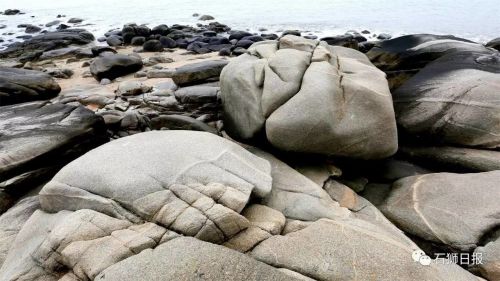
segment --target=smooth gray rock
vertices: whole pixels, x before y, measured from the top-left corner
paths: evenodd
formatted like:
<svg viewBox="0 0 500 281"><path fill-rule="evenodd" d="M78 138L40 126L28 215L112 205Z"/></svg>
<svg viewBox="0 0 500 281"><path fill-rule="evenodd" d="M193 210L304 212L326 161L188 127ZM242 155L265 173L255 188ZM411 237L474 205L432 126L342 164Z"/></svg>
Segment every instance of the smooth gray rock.
<svg viewBox="0 0 500 281"><path fill-rule="evenodd" d="M218 79L220 75L222 70L229 62L225 60L212 60L210 61L206 61L190 64L185 65L177 68L172 76L173 81L179 86L186 85L194 84L203 82L209 79Z"/></svg>
<svg viewBox="0 0 500 281"><path fill-rule="evenodd" d="M0 106L32 101L49 99L55 97L61 90L61 89L57 82L49 75L39 71L13 68L0 67Z"/></svg>
<svg viewBox="0 0 500 281"><path fill-rule="evenodd" d="M404 134L410 135L412 139L420 138L433 144L466 146L470 147L495 149L500 147L500 83L500 54L493 54L470 52L454 52L440 58L428 65L393 93L395 111L398 124Z"/></svg>
<svg viewBox="0 0 500 281"><path fill-rule="evenodd" d="M99 81L105 78L112 80L116 78L130 74L139 71L143 66L142 60L139 57L131 55L113 54L102 56L97 58L91 63L90 67L90 71L94 77Z"/></svg>
<svg viewBox="0 0 500 281"><path fill-rule="evenodd" d="M174 94L177 100L182 103L217 103L218 97L220 91L219 87L215 87L200 85L196 85L198 86L193 86L181 88L174 92Z"/></svg>
<svg viewBox="0 0 500 281"><path fill-rule="evenodd" d="M217 129L208 125L205 123L188 116L176 115L161 115L151 119L151 128L157 130L163 129L176 130L186 130L203 131L215 134L218 134Z"/></svg>
<svg viewBox="0 0 500 281"><path fill-rule="evenodd" d="M387 157L395 153L397 146L396 127L391 95L383 72L374 67L362 53L343 47L330 46L323 42L288 35L277 41L264 41L255 43L249 50L249 54L245 54L231 61L221 74L221 95L223 104L226 131L234 138L245 140L251 140L264 135L273 146L286 151L313 153L369 159Z"/></svg>
<svg viewBox="0 0 500 281"><path fill-rule="evenodd" d="M151 91L152 87L146 85L139 81L125 81L120 83L117 90L117 94L121 96L129 96L140 95L147 92Z"/></svg>
<svg viewBox="0 0 500 281"><path fill-rule="evenodd" d="M242 254L224 247L204 242L191 238L184 237L174 239L152 250L147 250L142 253L112 266L103 271L95 280L103 281L152 280L200 280L219 280L223 281L238 280L272 281L299 280L270 266L250 258Z"/></svg>
<svg viewBox="0 0 500 281"><path fill-rule="evenodd" d="M430 266L423 266L412 259L412 252L416 249L414 245L402 242L383 229L365 221L357 219L341 220L334 220L322 219L301 230L282 236L274 236L257 245L249 255L253 258L279 268L286 268L317 280L399 280L403 281L424 280L434 281L451 280L462 281L478 280L471 274L455 265L443 266L432 263Z"/></svg>
<svg viewBox="0 0 500 281"><path fill-rule="evenodd" d="M400 180L394 183L391 193L384 203L379 206L382 212L392 221L403 230L425 240L463 251L471 251L477 247L485 235L500 223L500 207L498 200L500 193L498 186L500 179L500 170L482 173L464 174L440 173L409 177Z"/></svg>

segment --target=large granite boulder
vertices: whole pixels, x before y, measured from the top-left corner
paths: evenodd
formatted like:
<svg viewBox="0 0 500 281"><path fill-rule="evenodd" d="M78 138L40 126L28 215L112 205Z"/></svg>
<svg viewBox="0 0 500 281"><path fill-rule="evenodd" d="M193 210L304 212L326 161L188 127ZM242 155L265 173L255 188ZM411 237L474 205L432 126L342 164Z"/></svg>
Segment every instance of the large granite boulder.
<svg viewBox="0 0 500 281"><path fill-rule="evenodd" d="M397 150L397 137L392 100L384 73L373 66L363 54L357 51L291 35L287 35L276 41L265 41L256 43L249 49L249 53L232 60L223 70L221 76L221 88L226 130L231 136L239 139L248 140L264 135L272 145L282 150L361 158L367 159L388 157Z"/></svg>
<svg viewBox="0 0 500 281"><path fill-rule="evenodd" d="M112 80L119 77L134 73L138 71L143 67L143 63L140 57L134 55L112 54L106 54L108 55L101 56L93 60L93 61L90 65L90 71L94 78L99 81L105 78Z"/></svg>
<svg viewBox="0 0 500 281"><path fill-rule="evenodd" d="M425 267L412 259L412 254L415 249L411 244L406 243L379 227L363 220L353 219L347 221L322 219L305 228L283 236L274 236L262 242L253 249L249 256L276 267L288 269L317 280L396 280L406 281L420 280L437 281L448 280L462 281L480 280L456 265L440 265L434 262Z"/></svg>
<svg viewBox="0 0 500 281"><path fill-rule="evenodd" d="M426 65L430 62L450 52L472 51L479 52L490 52L487 48L480 44L464 39L448 35L415 34L403 36L389 40L377 42L373 48L366 54L374 65L387 73L391 89L396 89Z"/></svg>
<svg viewBox="0 0 500 281"><path fill-rule="evenodd" d="M38 71L12 68L0 67L0 106L13 104L37 100L45 100L57 96L61 89L57 82L48 74Z"/></svg>
<svg viewBox="0 0 500 281"><path fill-rule="evenodd" d="M0 58L11 57L16 57L30 53L37 53L34 57L40 56L43 52L67 47L71 45L84 45L93 42L95 38L91 33L83 29L66 29L57 31L44 33L33 37L23 42L17 42L10 45L4 50L0 52Z"/></svg>
<svg viewBox="0 0 500 281"><path fill-rule="evenodd" d="M60 104L48 104L44 102L32 102L0 107L0 166L1 212L5 211L14 201L18 197L49 178L62 166L91 149L107 141L106 131L102 117L96 115L86 108Z"/></svg>
<svg viewBox="0 0 500 281"><path fill-rule="evenodd" d="M500 55L471 52L454 52L440 58L427 66L394 92L393 97L398 125L406 135L423 139L432 143L495 149L500 147Z"/></svg>
<svg viewBox="0 0 500 281"><path fill-rule="evenodd" d="M498 200L500 193L498 186L500 179L500 171L493 171L484 173L466 174L438 173L404 178L394 183L392 191L384 203L379 206L384 214L392 221L403 230L424 240L462 251L473 251L491 231L500 224L500 207Z"/></svg>
<svg viewBox="0 0 500 281"><path fill-rule="evenodd" d="M185 235L194 236L202 240L221 243L248 227L248 220L239 214L247 204L251 196L264 197L271 191L271 179L269 163L229 141L210 133L189 131L154 131L120 139L95 149L64 167L40 192L40 199L43 209L52 212L88 208L111 216L136 222L146 220L169 228Z"/></svg>

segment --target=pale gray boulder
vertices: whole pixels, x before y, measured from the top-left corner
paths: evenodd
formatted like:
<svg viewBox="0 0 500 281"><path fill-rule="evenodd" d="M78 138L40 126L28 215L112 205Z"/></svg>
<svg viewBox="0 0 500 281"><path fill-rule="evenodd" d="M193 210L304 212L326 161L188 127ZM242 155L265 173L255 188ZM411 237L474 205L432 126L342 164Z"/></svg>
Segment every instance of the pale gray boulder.
<svg viewBox="0 0 500 281"><path fill-rule="evenodd" d="M454 248L461 251L472 251L481 243L481 239L487 235L496 226L500 225L500 207L498 200L500 193L498 186L500 179L500 171L489 172L470 174L459 174L445 173L429 174L404 178L394 183L393 188L388 198L379 207L384 214L399 227L406 232L428 241Z"/></svg>
<svg viewBox="0 0 500 281"><path fill-rule="evenodd" d="M40 208L38 196L32 196L24 199L20 201L6 212L0 216L0 268L3 263L17 235L25 223L29 218L36 210Z"/></svg>
<svg viewBox="0 0 500 281"><path fill-rule="evenodd" d="M200 241L193 238L184 237L174 239L152 250L146 250L140 254L116 264L103 271L95 280L103 281L162 280L244 280L266 281L285 280L295 281L300 279L242 254L224 247Z"/></svg>
<svg viewBox="0 0 500 281"><path fill-rule="evenodd" d="M434 144L465 146L469 147L495 149L500 147L500 55L481 52L454 52L440 58L428 65L395 91L393 95L398 125L406 135L410 135L412 139L420 138Z"/></svg>
<svg viewBox="0 0 500 281"><path fill-rule="evenodd" d="M391 156L397 149L397 137L392 100L384 73L373 66L365 55L357 51L291 35L287 35L276 41L265 41L256 43L249 48L249 52L231 61L222 71L220 80L226 130L233 137L244 140L250 140L265 134L268 141L277 148L288 151L314 153L370 159Z"/></svg>
<svg viewBox="0 0 500 281"><path fill-rule="evenodd" d="M274 236L257 245L249 255L258 260L276 267L288 269L317 280L398 280L405 281L424 280L429 281L440 280L469 281L480 279L455 265L441 265L433 263L427 267L413 260L412 254L417 248L410 244L402 242L383 229L363 220L355 219L337 220L322 219L303 229L284 236Z"/></svg>
<svg viewBox="0 0 500 281"><path fill-rule="evenodd" d="M249 223L247 219L239 214L247 204L251 196L264 197L270 193L272 180L269 162L254 155L230 141L209 133L189 131L154 131L120 139L95 149L64 167L40 192L40 200L43 209L50 212L65 210L91 209L121 219L127 219L136 223L146 220L173 230L179 233L215 243L222 243L248 227Z"/></svg>

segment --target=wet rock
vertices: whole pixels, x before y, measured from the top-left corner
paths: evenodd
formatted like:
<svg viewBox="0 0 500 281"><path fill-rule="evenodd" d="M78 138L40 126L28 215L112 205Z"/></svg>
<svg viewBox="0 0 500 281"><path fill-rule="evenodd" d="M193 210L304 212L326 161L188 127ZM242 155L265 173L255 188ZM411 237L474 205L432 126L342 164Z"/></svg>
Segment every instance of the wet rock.
<svg viewBox="0 0 500 281"><path fill-rule="evenodd" d="M83 22L83 19L77 18L70 18L68 21L68 23L77 24Z"/></svg>
<svg viewBox="0 0 500 281"><path fill-rule="evenodd" d="M117 36L110 36L106 38L106 41L109 46L119 46L123 44L122 38Z"/></svg>
<svg viewBox="0 0 500 281"><path fill-rule="evenodd" d="M27 25L25 31L25 33L37 33L41 31L42 29L40 27L33 25Z"/></svg>
<svg viewBox="0 0 500 281"><path fill-rule="evenodd" d="M490 41L486 44L486 48L487 47L493 48L500 51L500 38L495 38L497 39L494 39Z"/></svg>
<svg viewBox="0 0 500 281"><path fill-rule="evenodd" d="M203 15L199 17L199 20L204 21L212 20L216 19L212 16L208 15Z"/></svg>
<svg viewBox="0 0 500 281"><path fill-rule="evenodd" d="M55 80L47 74L37 71L12 68L0 67L0 106L37 100L49 99L56 96L61 90L59 86Z"/></svg>
<svg viewBox="0 0 500 281"><path fill-rule="evenodd" d="M17 9L6 9L3 13L3 14L8 16L11 15L17 15L21 13L21 11Z"/></svg>
<svg viewBox="0 0 500 281"><path fill-rule="evenodd" d="M146 38L142 36L137 36L133 38L132 37L131 43L132 45L137 46L141 46L146 42Z"/></svg>
<svg viewBox="0 0 500 281"><path fill-rule="evenodd" d="M61 23L61 21L59 20L55 20L50 22L44 25L47 27L49 27L57 25Z"/></svg>

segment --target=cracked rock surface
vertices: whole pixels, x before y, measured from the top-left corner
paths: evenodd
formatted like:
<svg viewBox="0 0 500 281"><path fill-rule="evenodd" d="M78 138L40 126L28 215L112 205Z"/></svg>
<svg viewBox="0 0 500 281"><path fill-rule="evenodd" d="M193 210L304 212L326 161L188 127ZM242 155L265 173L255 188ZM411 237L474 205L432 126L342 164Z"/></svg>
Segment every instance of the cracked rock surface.
<svg viewBox="0 0 500 281"><path fill-rule="evenodd" d="M397 149L397 140L391 96L384 73L373 66L364 54L348 48L330 46L323 42L287 35L276 41L266 41L255 43L248 52L231 61L221 73L221 93L225 118L226 129L231 136L245 140L254 139L263 136L274 146L283 150L370 159L391 156Z"/></svg>
<svg viewBox="0 0 500 281"><path fill-rule="evenodd" d="M429 174L404 178L394 183L391 192L385 202L379 207L386 216L404 231L410 233L428 241L454 248L461 251L471 251L481 244L483 237L487 236L490 231L500 224L500 207L498 200L500 193L498 186L500 179L500 171L469 174L459 174L445 173Z"/></svg>

